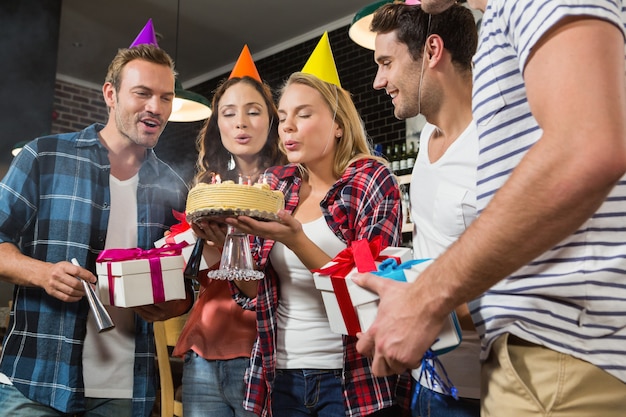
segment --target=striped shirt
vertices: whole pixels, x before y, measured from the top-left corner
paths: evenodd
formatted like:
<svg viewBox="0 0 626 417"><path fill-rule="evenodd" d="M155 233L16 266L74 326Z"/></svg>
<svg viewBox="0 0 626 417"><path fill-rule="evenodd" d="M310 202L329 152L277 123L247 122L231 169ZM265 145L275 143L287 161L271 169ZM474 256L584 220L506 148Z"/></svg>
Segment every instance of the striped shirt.
<svg viewBox="0 0 626 417"><path fill-rule="evenodd" d="M75 258L86 268L94 272L96 256L104 247L110 210L109 176L110 172L108 152L98 139L98 132L105 126L94 124L79 132L38 138L26 145L14 160L0 186L0 243L10 242L18 246L23 254L44 261L54 263ZM9 377L15 387L28 398L66 413L82 412L84 408L82 352L89 306L85 298L78 302L68 303L51 297L40 287L14 286L12 313L0 360L0 372ZM139 172L137 199L138 245L147 250L176 222L171 209L183 211L188 187L168 165L158 159L152 150L148 150L146 159ZM154 347L152 326L137 316L133 392L133 416L149 416L155 399Z"/></svg>
<svg viewBox="0 0 626 417"><path fill-rule="evenodd" d="M400 242L400 197L398 185L391 171L384 165L372 159L362 159L350 165L339 180L333 185L320 205L326 222L337 237L348 245L355 240L366 239L370 240L376 236L381 236L383 246L397 246ZM245 407L260 416L271 416L271 386L276 371L276 313L278 305L279 280L268 258L275 241L258 239L252 253L267 277L260 282L257 298L257 318L258 338L252 351L251 368L246 375L247 383ZM408 401L409 375L376 378L372 375L370 359L356 352L356 337L343 336L344 358L343 381L346 416L365 416L396 403L396 394L400 400ZM271 169L266 172L270 187L284 192L286 200L285 209L291 214L298 205L301 179L295 165Z"/></svg>
<svg viewBox="0 0 626 417"><path fill-rule="evenodd" d="M575 232L556 246L493 287L469 306L478 330L483 336L482 359L486 358L495 339L503 333L511 333L529 341L589 362L626 382L626 178L622 178L596 213ZM624 31L625 6L622 1L596 0L534 1L491 0L483 17L479 47L474 59L473 111L479 132L480 151L477 183L479 212L484 209L494 194L504 183L532 145L539 139L542 133L529 108L522 72L533 46L559 19L569 15L591 15L612 22Z"/></svg>

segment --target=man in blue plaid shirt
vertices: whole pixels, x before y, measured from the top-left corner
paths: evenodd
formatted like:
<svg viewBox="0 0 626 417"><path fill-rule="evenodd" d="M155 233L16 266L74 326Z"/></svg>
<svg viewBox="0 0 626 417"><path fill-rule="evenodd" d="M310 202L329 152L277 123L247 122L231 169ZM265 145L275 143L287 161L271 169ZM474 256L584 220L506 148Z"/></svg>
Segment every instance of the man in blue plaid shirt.
<svg viewBox="0 0 626 417"><path fill-rule="evenodd" d="M64 416L76 414L83 416L149 416L155 398L154 346L151 322L183 314L191 306L191 294L186 299L130 309L107 307L116 327L100 334L89 309L81 279L93 284L96 257L104 249L138 247L148 249L175 223L171 210L183 211L187 192L186 184L169 166L157 158L153 151L171 113L174 94L175 73L172 60L164 51L153 45L141 45L126 49L120 49L110 65L102 91L109 113L107 125L94 124L79 132L37 138L25 146L0 184L0 279L14 284L13 306L0 360L0 407L4 416ZM82 267L69 263L75 257Z"/></svg>

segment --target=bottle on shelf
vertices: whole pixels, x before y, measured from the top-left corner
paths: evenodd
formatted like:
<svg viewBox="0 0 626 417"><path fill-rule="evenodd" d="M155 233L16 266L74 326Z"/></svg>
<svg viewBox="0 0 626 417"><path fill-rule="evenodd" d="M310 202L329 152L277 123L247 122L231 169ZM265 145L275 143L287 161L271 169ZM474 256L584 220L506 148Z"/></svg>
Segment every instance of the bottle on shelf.
<svg viewBox="0 0 626 417"><path fill-rule="evenodd" d="M389 163L389 167L391 170L392 166L392 149L391 145L388 144L386 148L386 153L385 151L384 157Z"/></svg>
<svg viewBox="0 0 626 417"><path fill-rule="evenodd" d="M403 175L407 173L407 152L406 141L402 141L399 159L399 175Z"/></svg>
<svg viewBox="0 0 626 417"><path fill-rule="evenodd" d="M391 162L391 168L393 172L397 174L400 168L400 149L398 144L396 142L393 149L393 153L390 160Z"/></svg>
<svg viewBox="0 0 626 417"><path fill-rule="evenodd" d="M409 148L407 154L407 167L409 170L409 172L412 172L413 167L415 163L417 151L416 153L415 148L415 144L412 140L409 144Z"/></svg>
<svg viewBox="0 0 626 417"><path fill-rule="evenodd" d="M409 190L404 186L401 195L402 217L402 227L403 231L407 228L407 224L411 223L410 216L410 197Z"/></svg>

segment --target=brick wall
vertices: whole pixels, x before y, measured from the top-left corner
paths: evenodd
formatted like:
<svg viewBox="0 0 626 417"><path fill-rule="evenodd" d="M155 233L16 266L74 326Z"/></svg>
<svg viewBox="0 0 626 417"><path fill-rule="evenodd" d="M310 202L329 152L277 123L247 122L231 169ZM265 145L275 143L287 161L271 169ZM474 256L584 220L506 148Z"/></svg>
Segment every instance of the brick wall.
<svg viewBox="0 0 626 417"><path fill-rule="evenodd" d="M107 111L103 99L101 91L88 88L57 79L55 86L55 94L53 108L53 120L51 129L51 133L62 133L80 130L92 123L97 122L106 123L107 117Z"/></svg>
<svg viewBox="0 0 626 417"><path fill-rule="evenodd" d="M373 52L360 47L352 42L347 35L348 27L344 27L328 33L342 87L352 93L353 99L364 121L366 129L374 144L382 143L385 150L387 144L405 139L405 122L396 120L393 114L393 107L389 98L383 91L376 91L371 87L376 73L376 66L373 60ZM58 117L53 122L52 133L78 130L95 121L106 122L106 110L100 90L92 90L63 82L57 81L54 109ZM164 132L155 150L159 156L171 165L188 181L192 180L197 154L195 139L203 122L169 123ZM255 61L261 77L276 91L291 73L301 69L319 41L319 36L308 41L266 58ZM217 85L229 73L227 73L189 89L210 98Z"/></svg>

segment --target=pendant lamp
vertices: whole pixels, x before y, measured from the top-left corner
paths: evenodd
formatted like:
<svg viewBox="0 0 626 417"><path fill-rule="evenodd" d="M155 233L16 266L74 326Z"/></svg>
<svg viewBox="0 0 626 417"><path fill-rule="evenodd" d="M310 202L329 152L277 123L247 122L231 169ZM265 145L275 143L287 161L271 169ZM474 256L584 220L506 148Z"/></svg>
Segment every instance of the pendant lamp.
<svg viewBox="0 0 626 417"><path fill-rule="evenodd" d="M178 79L175 80L175 97L173 101L171 114L168 121L175 122L187 122L203 120L209 118L212 113L208 99L201 95L188 90L183 89L182 85Z"/></svg>
<svg viewBox="0 0 626 417"><path fill-rule="evenodd" d="M20 141L14 145L11 151L12 156L17 156L27 142L28 141Z"/></svg>
<svg viewBox="0 0 626 417"><path fill-rule="evenodd" d="M361 9L355 14L348 32L350 38L357 44L367 49L374 50L375 48L375 38L376 34L370 31L370 27L375 11L387 3L393 3L393 0L380 0L366 6Z"/></svg>
<svg viewBox="0 0 626 417"><path fill-rule="evenodd" d="M175 122L188 122L204 120L210 117L211 113L210 104L208 99L201 95L184 89L178 77L175 82L175 96L172 107L172 111L168 121ZM176 45L174 62L177 58L180 20L180 0L178 0L177 5L176 39L175 42Z"/></svg>

